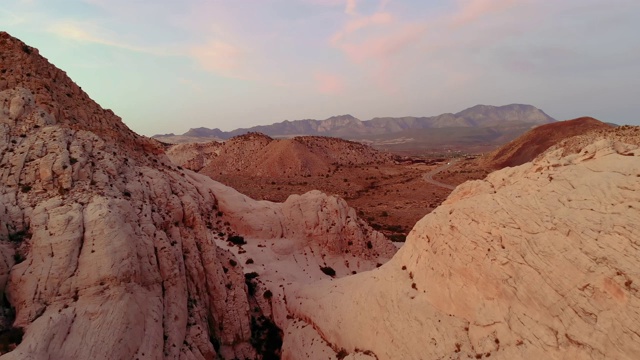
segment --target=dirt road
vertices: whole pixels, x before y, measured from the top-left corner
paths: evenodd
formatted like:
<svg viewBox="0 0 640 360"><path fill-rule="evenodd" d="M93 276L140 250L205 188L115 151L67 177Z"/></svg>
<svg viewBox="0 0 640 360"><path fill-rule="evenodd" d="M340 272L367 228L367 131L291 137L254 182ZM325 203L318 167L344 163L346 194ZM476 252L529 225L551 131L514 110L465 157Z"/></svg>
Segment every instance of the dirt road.
<svg viewBox="0 0 640 360"><path fill-rule="evenodd" d="M452 190L455 189L455 186L443 183L433 179L433 176L445 170L454 165L457 161L458 160L452 160L446 164L435 169L423 175L423 179L427 182L431 184Z"/></svg>

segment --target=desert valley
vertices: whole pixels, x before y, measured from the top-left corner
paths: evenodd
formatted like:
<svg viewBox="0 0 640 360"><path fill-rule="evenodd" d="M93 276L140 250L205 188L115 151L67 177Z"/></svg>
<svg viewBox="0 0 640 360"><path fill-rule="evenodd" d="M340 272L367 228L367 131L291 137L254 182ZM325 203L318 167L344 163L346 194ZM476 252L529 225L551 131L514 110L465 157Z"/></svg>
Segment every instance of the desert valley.
<svg viewBox="0 0 640 360"><path fill-rule="evenodd" d="M531 105L475 106L459 112L428 117L376 118L363 121L347 114L322 120L299 120L228 131L196 127L183 135L167 134L148 137L136 134L113 111L104 109L35 48L4 32L0 34L0 359L485 359L636 359L640 353L640 243L640 126L617 126L587 117L559 122Z"/></svg>

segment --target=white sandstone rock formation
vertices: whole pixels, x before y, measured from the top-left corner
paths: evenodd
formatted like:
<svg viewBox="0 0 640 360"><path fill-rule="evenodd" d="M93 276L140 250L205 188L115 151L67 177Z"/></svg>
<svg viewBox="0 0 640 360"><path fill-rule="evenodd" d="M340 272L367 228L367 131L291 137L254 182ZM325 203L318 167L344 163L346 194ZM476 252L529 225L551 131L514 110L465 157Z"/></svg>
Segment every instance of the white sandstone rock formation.
<svg viewBox="0 0 640 360"><path fill-rule="evenodd" d="M303 267L314 266L316 278L329 278L318 267L353 258L353 266L336 269L336 277L347 275L347 269L370 269L394 255L393 245L359 220L344 201L315 192L295 198L286 204L256 202L204 176L177 168L162 154L159 144L130 132L112 112L100 109L83 91L29 47L5 33L0 33L3 77L0 94L0 290L15 311L12 326L25 329L23 341L13 350L3 355L0 359L206 359L261 358L264 346L278 344L280 333L264 319L272 319L284 301L280 286ZM246 235L247 246L230 246L226 238L237 233ZM246 277L244 266L261 267L252 270L273 282ZM297 257L308 251L315 254L300 266ZM256 253L254 264L245 264L250 249ZM266 262L275 259L285 260L278 268ZM346 254L349 244L364 247ZM279 315L283 325L287 314ZM269 275L279 271L284 277ZM0 336L5 329L0 321Z"/></svg>
<svg viewBox="0 0 640 360"><path fill-rule="evenodd" d="M470 358L527 359L636 359L640 353L640 301L638 293L640 249L640 147L604 139L583 148L577 153L563 155L564 149L551 150L533 162L493 173L484 180L468 182L458 187L443 205L422 219L411 232L406 243L393 258L379 269L330 282L317 283L287 292L288 310L306 325L306 336L285 339L283 359L325 358L324 353L297 354L303 348L315 351L309 339L321 339L349 353L371 351L377 359L466 359Z"/></svg>

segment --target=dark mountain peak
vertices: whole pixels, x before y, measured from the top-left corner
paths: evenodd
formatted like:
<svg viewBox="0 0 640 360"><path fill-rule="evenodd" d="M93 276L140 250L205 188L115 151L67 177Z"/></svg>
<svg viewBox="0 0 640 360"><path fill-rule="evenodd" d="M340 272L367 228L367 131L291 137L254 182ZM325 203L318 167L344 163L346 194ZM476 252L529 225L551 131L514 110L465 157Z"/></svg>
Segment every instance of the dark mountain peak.
<svg viewBox="0 0 640 360"><path fill-rule="evenodd" d="M377 136L401 132L412 129L443 128L489 127L506 125L511 126L519 126L527 123L528 127L556 121L534 106L521 104L512 104L503 106L477 105L457 113L449 113L428 117L416 117L412 116L396 117L380 117L363 121L350 114L336 115L323 120L287 120L269 125L262 125L244 129L239 129L229 132L221 132L217 129L209 131L203 128L191 130L184 135L193 136L201 136L207 134L210 138L226 139L249 132L260 132L272 137L287 137L303 135L317 135L339 137L345 139L358 139L369 136Z"/></svg>
<svg viewBox="0 0 640 360"><path fill-rule="evenodd" d="M455 114L457 117L461 117L469 121L473 122L475 126L490 126L511 121L516 121L525 123L542 124L555 122L555 120L539 109L534 106L525 104L513 104L501 106L483 105L480 104L469 108Z"/></svg>
<svg viewBox="0 0 640 360"><path fill-rule="evenodd" d="M512 104L499 106L479 104L474 106L470 107L455 114L456 115L463 115L467 113L480 112L503 111L542 111L532 105L524 104Z"/></svg>
<svg viewBox="0 0 640 360"><path fill-rule="evenodd" d="M198 127L200 128L192 128L184 134L184 136L199 137L216 137L220 138L224 136L224 132L217 128L213 129L211 129L203 127Z"/></svg>
<svg viewBox="0 0 640 360"><path fill-rule="evenodd" d="M274 139L269 136L263 133L259 132L248 132L243 134L232 137L229 141L259 141L270 142Z"/></svg>
<svg viewBox="0 0 640 360"><path fill-rule="evenodd" d="M345 114L343 115L339 115L330 117L325 120L325 121L332 120L360 120L349 114Z"/></svg>

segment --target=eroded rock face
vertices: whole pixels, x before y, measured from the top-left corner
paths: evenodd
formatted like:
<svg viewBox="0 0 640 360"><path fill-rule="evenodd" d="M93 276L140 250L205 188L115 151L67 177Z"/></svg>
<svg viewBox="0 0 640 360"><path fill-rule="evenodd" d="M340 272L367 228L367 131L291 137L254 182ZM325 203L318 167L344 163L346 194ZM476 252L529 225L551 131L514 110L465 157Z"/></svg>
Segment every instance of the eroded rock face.
<svg viewBox="0 0 640 360"><path fill-rule="evenodd" d="M197 172L207 165L212 159L220 154L223 144L218 142L209 142L205 143L187 143L170 146L167 150L167 155L175 164Z"/></svg>
<svg viewBox="0 0 640 360"><path fill-rule="evenodd" d="M326 339L336 349L343 348L352 354L356 349L372 351L379 359L472 358L525 359L634 359L640 351L640 302L637 285L640 280L638 234L640 230L640 149L635 145L628 145L604 139L582 148L579 152L565 155L563 149L555 149L533 162L493 173L484 180L465 183L457 188L443 205L421 220L412 231L405 245L392 260L379 269L335 281L312 285L287 293L289 311L317 330L284 348L284 357L293 359L300 344L313 337Z"/></svg>
<svg viewBox="0 0 640 360"><path fill-rule="evenodd" d="M241 268L223 273L221 263L232 255L214 245L213 233L206 227L217 223L214 194L202 194L163 158L139 160L121 156L122 149L87 131L78 131L61 126L33 123L45 111L33 104L28 89L3 91L0 97L10 97L9 105L17 98L26 100L17 120L11 115L0 124L0 133L6 140L0 146L3 152L1 176L5 185L0 191L0 196L6 209L2 229L5 234L29 233L18 250L25 259L12 267L5 294L16 310L15 326L27 329L23 343L6 358L131 358L149 356L155 358L207 358L217 353L208 337L219 338L223 348L219 350L226 356L253 357L255 353L249 344L250 332L248 305ZM12 122L32 127L23 131L24 136L12 136ZM229 281L239 288L231 292L224 287Z"/></svg>
<svg viewBox="0 0 640 360"><path fill-rule="evenodd" d="M132 133L111 113L98 108L79 88L32 49L1 32L0 42L6 79L0 90L0 291L16 311L12 326L26 329L24 339L15 349L3 355L1 359L127 359L144 358L163 359L261 358L255 339L262 336L253 319L274 315L271 297L257 298L247 284L244 265L238 257L239 249L228 246L227 237L268 224L280 226L280 231L246 231L247 237L259 237L266 245L259 249L270 255L283 246L306 249L316 243L317 258L336 257L342 246L333 247L319 240L354 238L362 243L367 235L372 239L372 248L353 255L370 265L392 255L382 236L351 216L354 212L342 201L317 193L309 195L314 207L295 202L300 209L311 209L299 214L287 205L252 201L202 175L176 168L152 141ZM313 227L307 224L312 210L324 214ZM343 216L329 221L334 212ZM272 285L275 292L282 279ZM283 301L279 293L272 300ZM319 231L326 231L328 235L319 237ZM262 209L270 209L276 214L268 214Z"/></svg>

